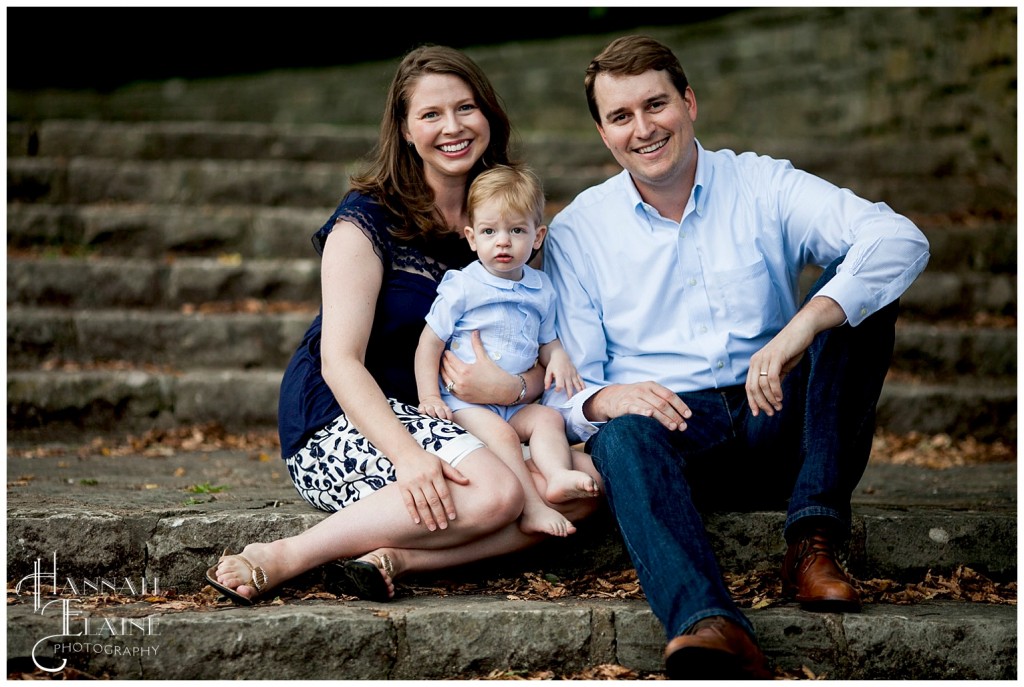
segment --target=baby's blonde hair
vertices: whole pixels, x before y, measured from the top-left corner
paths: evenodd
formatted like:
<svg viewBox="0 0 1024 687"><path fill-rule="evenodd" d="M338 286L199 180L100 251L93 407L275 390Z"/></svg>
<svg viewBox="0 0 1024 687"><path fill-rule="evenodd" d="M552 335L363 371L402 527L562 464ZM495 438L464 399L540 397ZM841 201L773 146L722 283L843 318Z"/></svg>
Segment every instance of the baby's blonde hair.
<svg viewBox="0 0 1024 687"><path fill-rule="evenodd" d="M503 205L503 211L520 213L533 221L535 227L542 225L545 202L543 188L539 177L527 167L523 166L498 165L479 174L470 186L467 197L467 207L470 223L475 224L475 211L483 202L496 199Z"/></svg>

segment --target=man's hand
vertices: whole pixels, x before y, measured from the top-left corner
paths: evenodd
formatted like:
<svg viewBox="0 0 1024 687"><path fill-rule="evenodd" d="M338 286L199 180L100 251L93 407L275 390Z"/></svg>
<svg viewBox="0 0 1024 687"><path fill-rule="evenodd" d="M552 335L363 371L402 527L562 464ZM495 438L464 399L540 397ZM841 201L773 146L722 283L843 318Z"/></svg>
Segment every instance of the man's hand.
<svg viewBox="0 0 1024 687"><path fill-rule="evenodd" d="M811 299L777 335L763 348L752 356L745 385L748 402L752 415L756 417L762 410L770 417L783 408L782 382L787 374L798 365L816 335L826 329L840 325L845 321L845 314L840 306L830 298L822 296Z"/></svg>
<svg viewBox="0 0 1024 687"><path fill-rule="evenodd" d="M602 389L589 398L584 405L584 415L593 422L605 421L628 414L634 414L654 418L671 431L686 429L686 420L692 416L692 412L679 396L665 387L652 381L638 383L610 385Z"/></svg>

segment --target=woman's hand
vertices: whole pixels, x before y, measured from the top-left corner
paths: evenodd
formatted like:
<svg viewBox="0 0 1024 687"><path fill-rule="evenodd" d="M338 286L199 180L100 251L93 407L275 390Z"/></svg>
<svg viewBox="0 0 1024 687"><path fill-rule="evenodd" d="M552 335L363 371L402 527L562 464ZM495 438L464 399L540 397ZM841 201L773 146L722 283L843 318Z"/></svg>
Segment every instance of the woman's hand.
<svg viewBox="0 0 1024 687"><path fill-rule="evenodd" d="M469 484L469 480L458 470L436 456L425 450L405 457L400 465L396 464L396 486L400 491L407 509L415 524L425 524L429 531L448 529L448 521L456 519L456 511L448 481L463 485Z"/></svg>
<svg viewBox="0 0 1024 687"><path fill-rule="evenodd" d="M519 383L515 377L502 369L491 359L484 348L478 331L473 331L472 342L477 362L470 364L463 361L447 349L442 358L441 375L451 393L466 402L478 404L505 404L518 393Z"/></svg>

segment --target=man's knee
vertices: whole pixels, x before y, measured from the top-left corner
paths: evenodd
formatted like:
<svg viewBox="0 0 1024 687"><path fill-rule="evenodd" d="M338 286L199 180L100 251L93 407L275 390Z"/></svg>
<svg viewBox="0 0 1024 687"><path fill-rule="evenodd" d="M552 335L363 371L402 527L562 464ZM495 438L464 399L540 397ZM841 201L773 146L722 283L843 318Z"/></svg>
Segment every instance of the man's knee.
<svg viewBox="0 0 1024 687"><path fill-rule="evenodd" d="M653 435L665 429L656 419L640 415L631 414L618 417L608 421L587 445L587 449L597 467L608 466L625 459L635 464L637 454L643 452L643 445L650 440Z"/></svg>

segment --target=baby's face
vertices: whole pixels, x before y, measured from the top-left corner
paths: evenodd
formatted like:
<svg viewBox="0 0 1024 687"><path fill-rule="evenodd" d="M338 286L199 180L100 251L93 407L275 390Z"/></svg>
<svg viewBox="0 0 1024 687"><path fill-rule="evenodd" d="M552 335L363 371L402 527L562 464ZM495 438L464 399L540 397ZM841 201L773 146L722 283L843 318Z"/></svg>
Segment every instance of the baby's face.
<svg viewBox="0 0 1024 687"><path fill-rule="evenodd" d="M534 250L540 247L546 229L544 225L537 226L533 220L514 212L509 212L498 200L486 200L474 210L474 227L466 227L465 232L470 245L487 271L496 276L517 281L522 278L523 268Z"/></svg>

